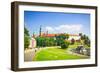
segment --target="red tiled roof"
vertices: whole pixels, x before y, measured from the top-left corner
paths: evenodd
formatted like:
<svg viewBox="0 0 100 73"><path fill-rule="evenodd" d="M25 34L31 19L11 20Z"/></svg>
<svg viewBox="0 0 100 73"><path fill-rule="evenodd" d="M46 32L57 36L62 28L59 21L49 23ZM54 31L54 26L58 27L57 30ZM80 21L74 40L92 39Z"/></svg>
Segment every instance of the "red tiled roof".
<svg viewBox="0 0 100 73"><path fill-rule="evenodd" d="M56 35L54 34L48 34L45 36L50 37L54 37Z"/></svg>
<svg viewBox="0 0 100 73"><path fill-rule="evenodd" d="M41 36L48 37L55 37L56 34L44 34Z"/></svg>
<svg viewBox="0 0 100 73"><path fill-rule="evenodd" d="M47 37L55 37L56 35L60 35L58 34L43 34L40 36ZM74 34L69 34L69 36L78 36L80 35Z"/></svg>

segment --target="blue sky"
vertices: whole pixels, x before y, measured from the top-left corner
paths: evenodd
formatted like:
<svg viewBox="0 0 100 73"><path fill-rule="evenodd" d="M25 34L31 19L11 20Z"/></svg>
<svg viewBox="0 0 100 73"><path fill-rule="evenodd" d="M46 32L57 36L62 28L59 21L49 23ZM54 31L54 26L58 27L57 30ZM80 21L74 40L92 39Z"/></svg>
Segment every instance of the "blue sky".
<svg viewBox="0 0 100 73"><path fill-rule="evenodd" d="M45 12L29 11L24 11L24 23L25 27L29 30L30 35L32 35L34 31L35 34L39 34L39 29L41 25L42 27L42 32L44 32L48 31L48 33L63 33L76 34L80 33L80 32L87 35L88 36L90 36L90 14L86 14L80 13L81 14L77 13L69 13L53 12Z"/></svg>

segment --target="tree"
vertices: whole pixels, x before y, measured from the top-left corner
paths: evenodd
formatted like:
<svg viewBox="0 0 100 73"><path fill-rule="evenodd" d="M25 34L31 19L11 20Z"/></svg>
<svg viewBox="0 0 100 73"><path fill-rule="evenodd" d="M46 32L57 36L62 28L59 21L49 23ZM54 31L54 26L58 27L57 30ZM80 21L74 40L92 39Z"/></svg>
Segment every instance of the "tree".
<svg viewBox="0 0 100 73"><path fill-rule="evenodd" d="M29 32L27 28L25 26L24 29L24 34L28 36L29 36Z"/></svg>
<svg viewBox="0 0 100 73"><path fill-rule="evenodd" d="M59 34L61 35L57 35L56 38L57 45L60 46L63 40L70 38L69 37L69 35L67 34Z"/></svg>
<svg viewBox="0 0 100 73"><path fill-rule="evenodd" d="M90 46L90 40L87 35L84 40L84 44L88 46L89 48Z"/></svg>
<svg viewBox="0 0 100 73"><path fill-rule="evenodd" d="M90 47L90 41L89 37L84 34L84 35L81 33L78 34L81 36L81 40L84 42L81 42L85 45L86 45Z"/></svg>
<svg viewBox="0 0 100 73"><path fill-rule="evenodd" d="M66 37L68 41L69 35L70 34L66 34Z"/></svg>
<svg viewBox="0 0 100 73"><path fill-rule="evenodd" d="M45 44L44 41L43 43L44 39L45 38L39 37L36 38L37 44L38 47L42 47L46 45Z"/></svg>
<svg viewBox="0 0 100 73"><path fill-rule="evenodd" d="M37 46L40 47L51 46L55 46L56 44L54 38L48 37L38 37L36 38L37 44Z"/></svg>
<svg viewBox="0 0 100 73"><path fill-rule="evenodd" d="M29 31L28 31L26 27L24 27L24 47L25 49L28 48L28 47L30 43Z"/></svg>
<svg viewBox="0 0 100 73"><path fill-rule="evenodd" d="M25 35L24 38L24 47L25 49L28 48L29 44L29 40L30 38L29 37Z"/></svg>
<svg viewBox="0 0 100 73"><path fill-rule="evenodd" d="M79 33L79 36L82 36L82 33Z"/></svg>
<svg viewBox="0 0 100 73"><path fill-rule="evenodd" d="M81 38L81 40L84 40L86 36L85 34L79 33L79 35Z"/></svg>
<svg viewBox="0 0 100 73"><path fill-rule="evenodd" d="M71 39L71 44L74 44L75 42L74 38Z"/></svg>
<svg viewBox="0 0 100 73"><path fill-rule="evenodd" d="M70 42L66 41L63 40L61 44L61 48L64 49L68 48L69 44L69 43Z"/></svg>

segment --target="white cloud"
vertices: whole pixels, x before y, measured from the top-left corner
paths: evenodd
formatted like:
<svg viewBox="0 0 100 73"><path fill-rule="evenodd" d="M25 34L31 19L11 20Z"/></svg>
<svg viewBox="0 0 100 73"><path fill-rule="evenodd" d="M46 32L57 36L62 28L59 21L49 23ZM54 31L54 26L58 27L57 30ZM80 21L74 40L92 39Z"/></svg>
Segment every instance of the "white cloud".
<svg viewBox="0 0 100 73"><path fill-rule="evenodd" d="M48 26L44 28L47 30L49 31L47 32L54 33L77 33L81 32L83 27L82 24L69 24L71 25L67 24L65 25L60 25L56 27L54 27Z"/></svg>
<svg viewBox="0 0 100 73"><path fill-rule="evenodd" d="M53 32L54 31L53 27L48 26L45 28L46 30L47 31Z"/></svg>

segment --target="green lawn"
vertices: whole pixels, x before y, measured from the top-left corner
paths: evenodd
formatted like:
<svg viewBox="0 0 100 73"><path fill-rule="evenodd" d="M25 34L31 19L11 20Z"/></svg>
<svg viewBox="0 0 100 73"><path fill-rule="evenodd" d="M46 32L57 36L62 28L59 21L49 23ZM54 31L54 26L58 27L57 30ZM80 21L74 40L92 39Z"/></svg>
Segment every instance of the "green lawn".
<svg viewBox="0 0 100 73"><path fill-rule="evenodd" d="M41 48L43 49L37 52L34 60L37 61L41 61L54 60L65 60L78 59L84 59L84 57L80 56L78 56L67 53L67 49L60 49L60 47L48 47L50 48L44 47L46 48ZM75 45L73 46L69 46L70 48L75 47Z"/></svg>

